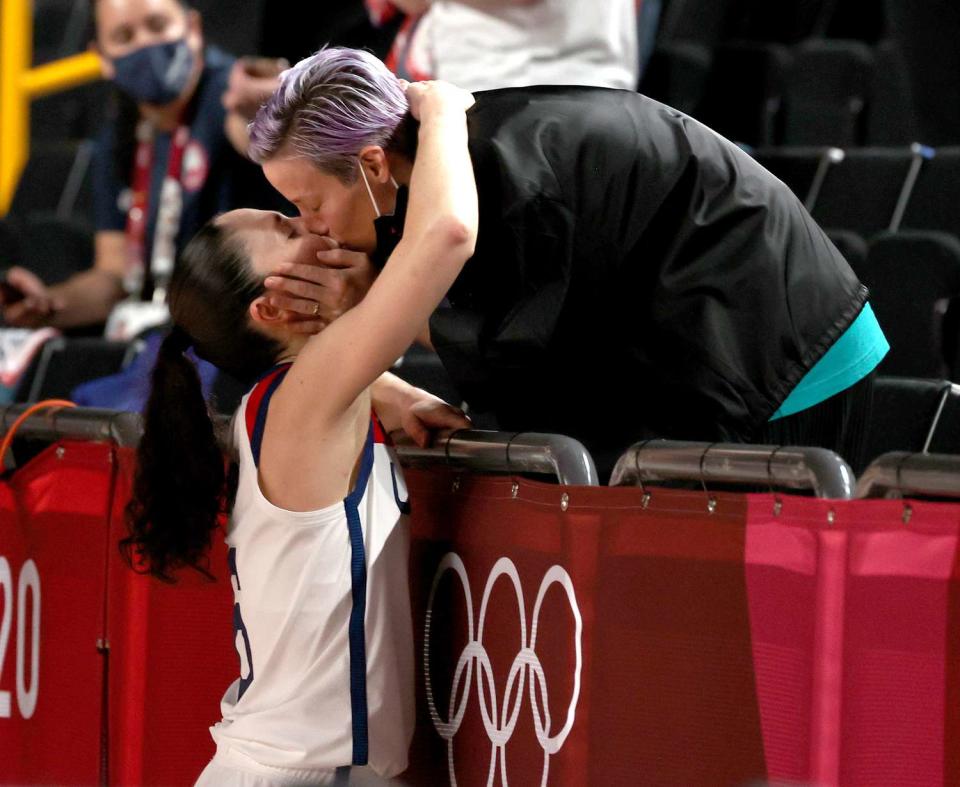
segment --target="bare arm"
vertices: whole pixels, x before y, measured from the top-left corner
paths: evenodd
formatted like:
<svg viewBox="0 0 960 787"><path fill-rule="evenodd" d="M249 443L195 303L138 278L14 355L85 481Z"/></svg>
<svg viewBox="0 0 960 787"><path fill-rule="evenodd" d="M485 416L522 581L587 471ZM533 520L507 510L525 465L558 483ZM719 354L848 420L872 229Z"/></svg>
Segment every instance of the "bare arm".
<svg viewBox="0 0 960 787"><path fill-rule="evenodd" d="M226 137L236 151L247 159L249 144L248 120L236 112L231 111L227 113L224 124L224 132Z"/></svg>
<svg viewBox="0 0 960 787"><path fill-rule="evenodd" d="M450 404L424 390L411 385L391 373L385 373L372 384L371 391L374 408L388 433L401 429L423 448L429 444L431 431L439 429L461 429L470 427L470 422L461 409Z"/></svg>
<svg viewBox="0 0 960 787"><path fill-rule="evenodd" d="M249 143L248 124L255 116L259 108L270 96L279 85L279 74L290 65L285 59L276 59L260 57L242 57L235 62L231 69L227 89L222 98L222 103L227 112L224 124L224 134L235 149L242 155L246 156Z"/></svg>
<svg viewBox="0 0 960 787"><path fill-rule="evenodd" d="M409 87L412 109L419 107L421 118L418 153L411 177L410 200L402 239L363 301L320 334L310 339L277 395L301 395L311 400L307 408L313 418L328 419L343 415L359 394L409 347L472 254L477 232L477 194L467 143L464 94L443 83L421 83ZM328 369L338 370L328 381L321 404L311 393L311 382Z"/></svg>
<svg viewBox="0 0 960 787"><path fill-rule="evenodd" d="M4 308L4 318L7 324L24 327L36 327L48 325L60 328L69 328L105 322L112 308L124 295L122 284L125 264L126 242L123 232L101 231L95 235L95 259L93 268L76 274L60 284L48 287L35 275L22 268L11 269L7 280L27 296L21 301Z"/></svg>

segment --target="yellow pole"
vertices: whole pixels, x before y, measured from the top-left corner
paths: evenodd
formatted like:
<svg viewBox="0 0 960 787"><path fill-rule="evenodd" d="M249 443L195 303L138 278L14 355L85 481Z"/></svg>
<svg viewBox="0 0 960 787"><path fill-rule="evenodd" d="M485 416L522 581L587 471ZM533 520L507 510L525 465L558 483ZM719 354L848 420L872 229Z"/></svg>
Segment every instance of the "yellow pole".
<svg viewBox="0 0 960 787"><path fill-rule="evenodd" d="M24 91L31 98L37 98L50 93L71 88L99 78L101 74L101 64L98 56L91 51L58 60L32 69L23 74L21 85Z"/></svg>
<svg viewBox="0 0 960 787"><path fill-rule="evenodd" d="M32 56L32 25L30 0L0 0L0 216L4 216L9 209L15 187L26 160L29 128L29 113L28 98L21 88L22 75L29 69Z"/></svg>
<svg viewBox="0 0 960 787"><path fill-rule="evenodd" d="M0 218L8 212L17 183L27 159L29 148L29 100L51 93L71 88L96 79L101 75L99 58L93 53L79 54L31 69L33 29L32 22L32 0L0 0Z"/></svg>

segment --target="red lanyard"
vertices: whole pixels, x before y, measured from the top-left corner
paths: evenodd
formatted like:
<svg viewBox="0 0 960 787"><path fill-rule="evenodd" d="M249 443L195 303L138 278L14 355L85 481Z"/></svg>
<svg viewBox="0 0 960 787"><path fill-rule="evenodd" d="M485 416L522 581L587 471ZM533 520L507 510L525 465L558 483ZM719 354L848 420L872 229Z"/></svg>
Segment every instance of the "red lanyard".
<svg viewBox="0 0 960 787"><path fill-rule="evenodd" d="M190 138L190 131L188 126L179 123L171 139L166 175L160 189L160 199L155 226L153 248L150 257L150 282L157 290L157 295L161 295L172 271L182 208L182 168L184 153ZM151 177L154 159L155 135L152 125L142 120L136 129L137 142L132 183L132 200L127 216L126 234L128 253L125 287L129 295L139 296L143 293L146 276L146 237L150 206Z"/></svg>

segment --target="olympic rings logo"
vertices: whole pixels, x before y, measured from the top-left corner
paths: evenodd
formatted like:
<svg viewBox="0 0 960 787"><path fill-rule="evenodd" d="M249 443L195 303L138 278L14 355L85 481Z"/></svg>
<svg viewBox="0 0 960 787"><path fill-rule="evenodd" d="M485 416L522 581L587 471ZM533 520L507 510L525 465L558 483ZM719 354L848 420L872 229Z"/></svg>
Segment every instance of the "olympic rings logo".
<svg viewBox="0 0 960 787"><path fill-rule="evenodd" d="M509 558L501 557L494 566L484 589L475 637L472 594L465 566L461 558L451 551L441 560L433 581L426 610L424 637L424 662L426 694L430 715L437 732L447 743L448 765L451 786L456 787L452 741L463 721L469 696L474 662L477 663L477 689L483 723L492 746L487 784L492 786L498 758L503 787L507 787L505 747L514 733L522 701L527 672L530 671L529 694L537 740L545 753L540 787L547 785L550 757L562 747L573 725L580 690L582 661L582 620L571 578L561 566L554 565L543 576L534 606L529 641L524 600L517 568ZM563 728L551 736L551 719L545 674L535 650L540 612L546 592L554 584L559 584L565 592L575 620L575 647L576 661L572 694ZM456 664L446 721L441 717L436 707L430 673L430 644L433 604L439 581L449 569L460 578L465 600L469 640ZM515 591L519 614L521 647L510 668L502 705L498 712L492 665L483 643L488 601L495 583L503 575L510 579ZM537 687L543 699L543 717L537 698ZM488 706L485 685L493 702L492 710ZM512 696L515 700L509 708L507 704Z"/></svg>

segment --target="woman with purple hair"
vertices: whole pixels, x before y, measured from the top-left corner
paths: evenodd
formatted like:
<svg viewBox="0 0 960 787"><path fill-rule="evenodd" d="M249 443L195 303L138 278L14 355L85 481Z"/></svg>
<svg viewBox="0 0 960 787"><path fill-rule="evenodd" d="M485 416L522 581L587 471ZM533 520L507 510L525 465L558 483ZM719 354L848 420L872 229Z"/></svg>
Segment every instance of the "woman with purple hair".
<svg viewBox="0 0 960 787"><path fill-rule="evenodd" d="M467 117L466 145L474 168L480 214L477 250L419 335L434 346L458 390L473 409L493 412L501 429L561 432L585 442L603 473L630 442L657 436L688 440L817 445L840 451L852 464L860 464L873 370L888 349L862 286L838 251L786 186L737 147L684 114L630 91L582 87L539 86L478 92ZM402 85L370 54L353 50L325 48L286 72L250 127L250 151L274 187L297 206L308 227L334 247L317 255L324 267L283 270L267 281L277 306L320 324L357 298L403 234L412 166L441 167L416 148L416 124L407 113Z"/></svg>

